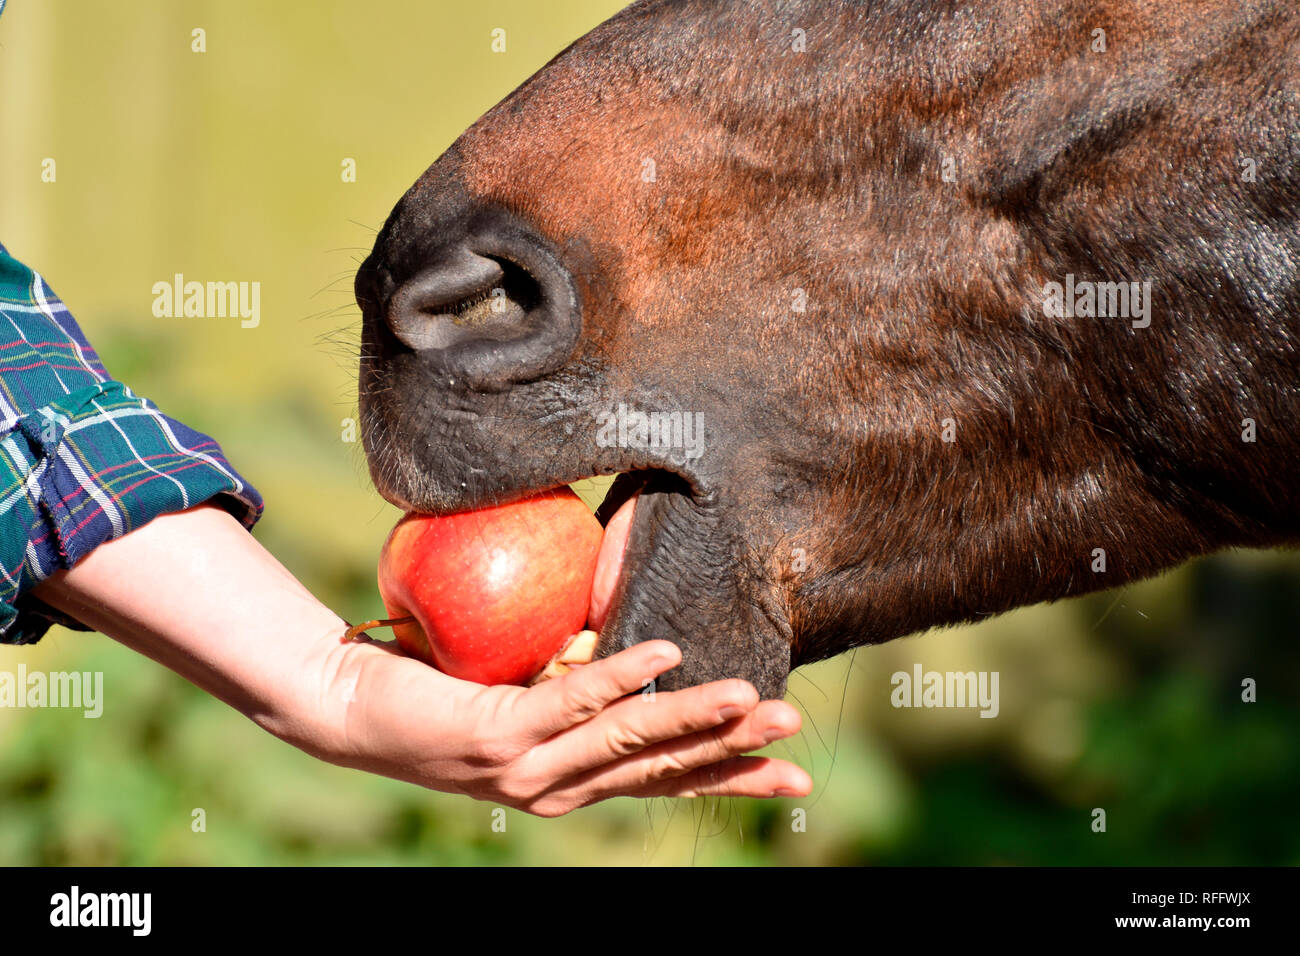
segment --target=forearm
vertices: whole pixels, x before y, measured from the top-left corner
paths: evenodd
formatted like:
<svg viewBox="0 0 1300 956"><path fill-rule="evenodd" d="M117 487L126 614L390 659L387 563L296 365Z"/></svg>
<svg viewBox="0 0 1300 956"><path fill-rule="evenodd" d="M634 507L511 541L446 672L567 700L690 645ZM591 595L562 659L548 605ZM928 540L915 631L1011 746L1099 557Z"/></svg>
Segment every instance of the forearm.
<svg viewBox="0 0 1300 956"><path fill-rule="evenodd" d="M162 516L127 535L97 547L71 571L59 571L33 590L40 599L157 661L230 704L274 734L310 750L319 750L336 723L336 702L321 700L322 672L340 649L338 639L347 624L317 600L227 512L213 504Z"/></svg>

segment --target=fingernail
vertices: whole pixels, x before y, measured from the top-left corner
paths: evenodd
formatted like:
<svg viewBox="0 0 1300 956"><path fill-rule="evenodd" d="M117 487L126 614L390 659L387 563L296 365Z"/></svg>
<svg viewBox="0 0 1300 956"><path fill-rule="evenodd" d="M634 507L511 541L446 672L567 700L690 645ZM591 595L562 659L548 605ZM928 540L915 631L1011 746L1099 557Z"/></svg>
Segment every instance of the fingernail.
<svg viewBox="0 0 1300 956"><path fill-rule="evenodd" d="M728 705L718 710L718 715L720 719L725 720L733 719L742 715L746 712L743 708L737 705Z"/></svg>
<svg viewBox="0 0 1300 956"><path fill-rule="evenodd" d="M657 673L669 667L673 662L673 658L665 654L661 654L654 656L651 660L651 667Z"/></svg>
<svg viewBox="0 0 1300 956"><path fill-rule="evenodd" d="M800 795L798 791L788 788L778 788L773 791L772 795L775 797L795 797Z"/></svg>
<svg viewBox="0 0 1300 956"><path fill-rule="evenodd" d="M768 744L787 735L786 731L780 727L769 727L764 733L764 743Z"/></svg>

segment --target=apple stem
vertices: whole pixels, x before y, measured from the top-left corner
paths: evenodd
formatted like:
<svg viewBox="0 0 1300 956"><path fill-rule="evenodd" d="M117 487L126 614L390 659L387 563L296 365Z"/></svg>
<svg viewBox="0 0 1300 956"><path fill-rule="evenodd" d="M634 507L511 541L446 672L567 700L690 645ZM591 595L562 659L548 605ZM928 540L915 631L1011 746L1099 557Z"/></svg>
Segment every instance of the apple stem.
<svg viewBox="0 0 1300 956"><path fill-rule="evenodd" d="M379 627L391 627L415 622L415 616L408 616L392 619L380 619L368 621L355 625L349 626L345 632L340 642L346 643L354 640L369 629Z"/></svg>

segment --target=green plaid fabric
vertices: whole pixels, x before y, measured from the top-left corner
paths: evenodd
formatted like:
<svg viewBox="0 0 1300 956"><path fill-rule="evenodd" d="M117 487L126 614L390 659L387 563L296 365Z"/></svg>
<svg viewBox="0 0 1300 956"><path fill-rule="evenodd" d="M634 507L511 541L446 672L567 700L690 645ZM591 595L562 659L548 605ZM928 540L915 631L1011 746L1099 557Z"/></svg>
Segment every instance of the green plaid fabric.
<svg viewBox="0 0 1300 956"><path fill-rule="evenodd" d="M19 644L37 642L54 621L87 630L38 600L28 591L58 568L70 568L99 544L130 532L161 514L183 510L215 497L250 529L262 514L262 497L235 472L214 440L163 414L155 405L109 375L70 313L37 273L17 262L0 245L0 643Z"/></svg>

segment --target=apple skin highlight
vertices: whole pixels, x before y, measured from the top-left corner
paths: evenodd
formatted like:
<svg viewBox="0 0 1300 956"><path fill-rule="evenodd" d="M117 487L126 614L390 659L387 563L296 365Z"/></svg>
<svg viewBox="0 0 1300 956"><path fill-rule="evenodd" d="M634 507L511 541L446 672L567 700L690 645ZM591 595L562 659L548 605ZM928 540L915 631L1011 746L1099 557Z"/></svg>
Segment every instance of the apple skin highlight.
<svg viewBox="0 0 1300 956"><path fill-rule="evenodd" d="M484 684L525 684L585 625L604 530L579 497L567 487L504 505L439 517L410 513L392 529L381 554L378 574L380 595L392 618L413 616L418 623L397 624L393 631L402 650L451 676Z"/></svg>

